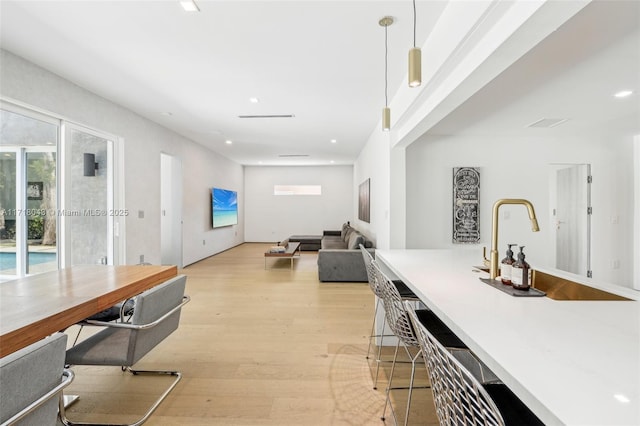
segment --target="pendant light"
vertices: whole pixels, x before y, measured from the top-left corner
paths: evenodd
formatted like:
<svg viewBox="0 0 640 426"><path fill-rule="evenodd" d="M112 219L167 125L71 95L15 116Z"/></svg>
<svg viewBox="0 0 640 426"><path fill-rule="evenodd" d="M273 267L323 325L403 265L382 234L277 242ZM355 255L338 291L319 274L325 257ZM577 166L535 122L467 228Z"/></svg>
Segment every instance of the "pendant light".
<svg viewBox="0 0 640 426"><path fill-rule="evenodd" d="M379 20L379 25L385 27L385 106L382 112L382 131L390 131L390 109L388 106L388 78L387 74L388 64L388 53L387 30L388 26L392 25L394 21L392 17L386 16Z"/></svg>
<svg viewBox="0 0 640 426"><path fill-rule="evenodd" d="M409 73L408 82L410 87L417 87L421 85L421 52L420 48L416 47L416 2L417 1L413 0L413 48L410 49L409 54Z"/></svg>

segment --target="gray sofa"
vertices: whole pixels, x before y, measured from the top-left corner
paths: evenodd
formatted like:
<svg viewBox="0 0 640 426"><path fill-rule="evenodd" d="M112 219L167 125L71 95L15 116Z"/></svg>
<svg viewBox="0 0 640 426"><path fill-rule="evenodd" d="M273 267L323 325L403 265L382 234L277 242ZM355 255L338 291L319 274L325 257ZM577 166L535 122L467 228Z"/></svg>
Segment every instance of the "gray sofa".
<svg viewBox="0 0 640 426"><path fill-rule="evenodd" d="M318 252L318 258L317 262L318 266L319 280L322 282L368 282L367 275L362 254L358 246L362 244L373 254L375 249L372 241L347 223L343 225L341 231L324 231L321 241L321 248Z"/></svg>

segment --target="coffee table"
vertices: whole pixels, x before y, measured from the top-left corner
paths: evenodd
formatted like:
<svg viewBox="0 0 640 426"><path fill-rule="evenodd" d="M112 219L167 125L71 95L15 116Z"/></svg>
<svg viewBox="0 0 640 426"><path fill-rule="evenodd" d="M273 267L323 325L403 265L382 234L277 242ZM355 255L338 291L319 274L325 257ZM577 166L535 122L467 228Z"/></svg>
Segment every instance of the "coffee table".
<svg viewBox="0 0 640 426"><path fill-rule="evenodd" d="M265 252L264 257L265 255L265 269L267 269L267 258L286 258L290 259L291 263L291 269L293 269L293 261L296 256L300 257L300 242L289 242L285 247L285 251L279 253Z"/></svg>

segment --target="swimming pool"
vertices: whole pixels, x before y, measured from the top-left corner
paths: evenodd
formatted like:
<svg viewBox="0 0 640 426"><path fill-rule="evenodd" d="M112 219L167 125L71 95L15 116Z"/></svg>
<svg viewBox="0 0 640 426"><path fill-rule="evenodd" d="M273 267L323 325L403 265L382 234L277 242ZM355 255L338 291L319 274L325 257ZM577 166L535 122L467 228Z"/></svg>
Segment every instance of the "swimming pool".
<svg viewBox="0 0 640 426"><path fill-rule="evenodd" d="M56 262L56 253L38 252L28 252L28 258L29 265L35 265L50 262ZM0 252L0 270L15 270L16 266L16 252Z"/></svg>

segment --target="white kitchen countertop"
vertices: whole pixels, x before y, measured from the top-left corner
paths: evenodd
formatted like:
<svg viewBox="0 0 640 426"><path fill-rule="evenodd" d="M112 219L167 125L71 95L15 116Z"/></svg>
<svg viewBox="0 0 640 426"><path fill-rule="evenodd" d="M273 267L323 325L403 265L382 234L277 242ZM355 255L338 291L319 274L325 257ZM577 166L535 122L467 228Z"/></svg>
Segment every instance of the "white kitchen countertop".
<svg viewBox="0 0 640 426"><path fill-rule="evenodd" d="M475 271L473 266L482 265L482 254L476 250L462 249L417 250L376 250L376 259L410 287L523 401L546 425L640 425L640 304L637 291L584 279L579 282L636 300L629 301L558 301L545 297L515 297L484 284L478 279L489 275ZM577 276L556 271L539 269L578 281Z"/></svg>

